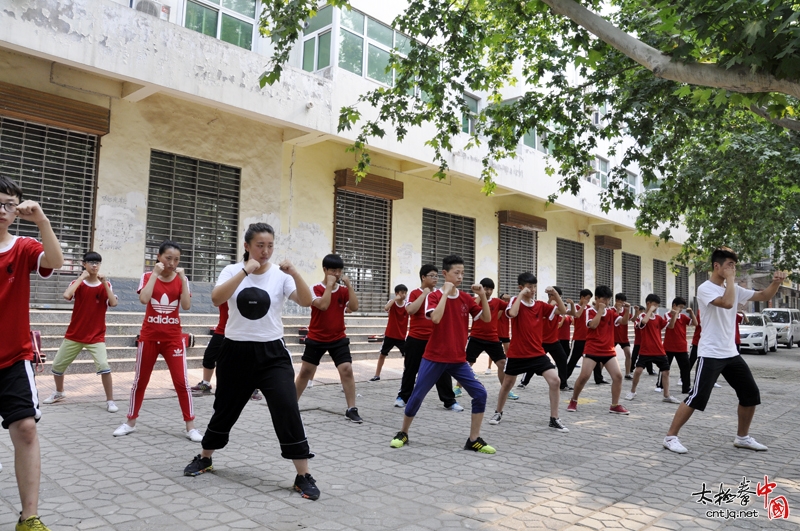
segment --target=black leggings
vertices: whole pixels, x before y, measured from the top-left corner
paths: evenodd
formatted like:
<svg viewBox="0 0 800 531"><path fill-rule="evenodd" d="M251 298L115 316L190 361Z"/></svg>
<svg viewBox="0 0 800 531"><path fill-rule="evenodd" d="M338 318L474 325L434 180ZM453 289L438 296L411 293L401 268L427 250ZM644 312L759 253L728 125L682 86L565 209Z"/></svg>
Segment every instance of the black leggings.
<svg viewBox="0 0 800 531"><path fill-rule="evenodd" d="M571 376L578 362L582 357L585 345L585 340L573 340L572 350L567 365L567 379ZM594 371L594 377L595 383L603 382L602 368L603 368L601 364L596 364Z"/></svg>
<svg viewBox="0 0 800 531"><path fill-rule="evenodd" d="M397 396L407 403L414 389L422 358L428 340L421 340L410 336L406 338L404 364L404 369L401 382L401 387ZM456 403L453 387L452 380L448 373L444 372L440 378L436 381L436 386L439 397L444 406L448 408Z"/></svg>
<svg viewBox="0 0 800 531"><path fill-rule="evenodd" d="M671 366L673 359L677 360L678 366L679 368L683 394L689 393L691 386L691 381L690 372L691 368L688 356L686 352L666 352L667 357L670 365ZM659 373L656 386L658 387L662 387L662 376L660 371Z"/></svg>

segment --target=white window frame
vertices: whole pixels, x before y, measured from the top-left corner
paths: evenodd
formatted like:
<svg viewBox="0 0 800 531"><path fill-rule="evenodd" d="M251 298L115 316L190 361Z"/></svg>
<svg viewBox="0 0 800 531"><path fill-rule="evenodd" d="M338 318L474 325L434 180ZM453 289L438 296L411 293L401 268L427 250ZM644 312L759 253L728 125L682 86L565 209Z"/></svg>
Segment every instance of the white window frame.
<svg viewBox="0 0 800 531"><path fill-rule="evenodd" d="M226 7L222 6L222 0L217 3L212 2L208 0L184 0L183 5L183 12L181 16L181 25L189 29L193 29L186 26L186 19L188 15L188 4L192 2L208 9L213 10L218 12L216 35L214 38L223 42L221 38L221 31L223 15L226 15L252 25L252 34L250 51L253 51L259 37L257 18L256 13L261 4L260 0L256 0L254 8L253 18L249 18L245 15ZM238 45L231 43L227 43L238 47Z"/></svg>
<svg viewBox="0 0 800 531"><path fill-rule="evenodd" d="M333 9L331 24L326 25L308 34L304 30L300 43L301 47L300 52L300 68L306 71L303 64L305 47L307 42L314 38L314 64L311 72L315 72L333 65L335 59L339 57L335 50L338 45L338 34L335 30L338 19L338 10L331 6L319 8L318 13L324 9ZM329 62L328 66L319 68L319 37L329 32L331 33L331 45Z"/></svg>
<svg viewBox="0 0 800 531"><path fill-rule="evenodd" d="M474 134L475 130L475 115L473 114L462 113L462 119L461 132L465 134ZM480 109L480 98L476 96L466 93L464 93L463 96L465 100L469 99L475 101L476 114ZM467 120L468 124L468 131L464 131L464 121Z"/></svg>

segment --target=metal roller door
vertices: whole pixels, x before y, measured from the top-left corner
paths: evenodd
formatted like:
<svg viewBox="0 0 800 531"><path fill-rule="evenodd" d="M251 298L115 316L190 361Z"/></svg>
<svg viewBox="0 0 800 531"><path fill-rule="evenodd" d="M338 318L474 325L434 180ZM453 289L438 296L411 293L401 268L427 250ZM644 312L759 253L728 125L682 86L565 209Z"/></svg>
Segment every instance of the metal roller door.
<svg viewBox="0 0 800 531"><path fill-rule="evenodd" d="M515 227L501 224L499 230L499 284L495 296L505 293L515 295L519 292L517 278L520 273L530 272L536 275L537 269L537 250L538 232Z"/></svg>
<svg viewBox="0 0 800 531"><path fill-rule="evenodd" d="M663 306L668 307L669 301L667 301L666 286L666 271L667 269L665 261L654 259L653 262L653 293L659 296L661 299Z"/></svg>
<svg viewBox="0 0 800 531"><path fill-rule="evenodd" d="M445 256L453 254L461 256L464 261L464 276L461 289L470 292L470 286L476 282L475 275L475 219L423 208L422 233L422 264L431 263L441 270L442 260ZM443 282L440 272L440 287Z"/></svg>
<svg viewBox="0 0 800 531"><path fill-rule="evenodd" d="M629 303L633 305L636 304L643 305L644 302L641 295L641 257L639 256L623 252L622 255L622 290L625 294Z"/></svg>
<svg viewBox="0 0 800 531"><path fill-rule="evenodd" d="M564 299L570 298L577 302L580 290L584 288L584 246L582 243L564 239L557 238L557 284L562 290ZM542 291L545 286L541 286L539 291Z"/></svg>
<svg viewBox="0 0 800 531"><path fill-rule="evenodd" d="M604 285L610 287L613 292L614 262L613 250L611 249L596 247L596 285Z"/></svg>

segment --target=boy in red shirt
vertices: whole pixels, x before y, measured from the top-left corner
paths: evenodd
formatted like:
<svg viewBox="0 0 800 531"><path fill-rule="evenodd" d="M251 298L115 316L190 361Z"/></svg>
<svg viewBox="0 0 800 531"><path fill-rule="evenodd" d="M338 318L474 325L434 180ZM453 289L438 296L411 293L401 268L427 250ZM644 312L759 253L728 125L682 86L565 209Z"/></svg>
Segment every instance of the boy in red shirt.
<svg viewBox="0 0 800 531"><path fill-rule="evenodd" d="M338 254L328 254L323 258L322 265L325 281L317 284L312 288L312 312L307 334L301 368L295 381L298 401L315 373L323 355L328 352L335 364L344 390L347 406L345 417L352 422L359 424L363 422L356 406L356 389L348 338L346 338L344 316L346 311L355 312L358 308L358 300L348 277L343 275L344 261Z"/></svg>
<svg viewBox="0 0 800 531"><path fill-rule="evenodd" d="M561 381L555 367L546 355L542 342L544 322L549 320L554 311L566 312L566 308L555 288L548 287L544 290L556 304L555 309L547 302L535 300L538 280L531 272L519 274L518 281L520 294L512 299L506 311L511 321L513 333L505 369L506 375L499 392L496 410L489 423L493 425L499 424L502 419L504 407L508 393L515 383L517 375L525 373L533 373L543 376L549 387L550 411L549 427L562 432L569 431L558 418L559 389Z"/></svg>
<svg viewBox="0 0 800 531"><path fill-rule="evenodd" d="M672 303L672 309L666 316L671 320L665 331L663 344L670 367L673 359L677 359L680 375L680 383L682 387L682 394L688 394L691 386L686 326L691 324L696 326L696 319L691 308L687 308L686 300L677 296ZM659 372L656 388L662 388L662 376ZM681 313L685 308L688 315Z"/></svg>
<svg viewBox="0 0 800 531"><path fill-rule="evenodd" d="M433 323L434 327L420 366L416 384L406 406L401 430L395 436L389 446L399 448L409 443L408 434L409 428L425 397L441 375L446 373L461 383L472 399L472 415L470 433L464 449L492 455L497 451L480 437L480 427L484 416L487 393L485 388L475 377L466 359L464 347L468 337L469 317L489 323L492 318L483 288L480 284L473 285L471 290L479 296L480 305L466 293L456 288L463 282L464 268L463 259L455 254L443 258L443 269L445 280L442 289L428 294L425 303L425 313Z"/></svg>
<svg viewBox="0 0 800 531"><path fill-rule="evenodd" d="M41 417L32 364L34 354L30 334L29 304L30 300L30 273L35 271L43 278L49 277L54 269L60 268L64 261L60 244L39 204L30 200L22 201L22 189L13 181L0 174L0 320L3 324L3 340L0 344L0 413L3 428L8 429L15 453L15 470L22 509L15 531L39 530L50 531L37 516L41 473L41 456L36 424ZM42 239L41 243L32 238L15 236L8 230L17 217L36 224Z"/></svg>
<svg viewBox="0 0 800 531"><path fill-rule="evenodd" d="M633 368L631 362L631 349L629 336L627 327L616 326L614 330L614 337L615 345L619 345L622 349L625 356L625 369L624 378L628 380L632 379L632 374ZM614 307L618 314L622 315L624 306L627 301L627 296L623 293L617 293L615 296L615 302Z"/></svg>
<svg viewBox="0 0 800 531"><path fill-rule="evenodd" d="M105 342L106 324L105 320L107 308L117 306L117 298L108 279L99 271L102 260L101 255L95 252L89 252L84 255L82 264L85 269L78 278L72 282L63 294L65 300L75 300L71 320L62 343L54 359L51 370L54 376L56 392L42 402L50 404L62 401L66 398L64 391L64 372L84 348L91 354L95 362L96 374L100 375L106 398L106 410L112 413L119 411L113 399L111 368L108 363Z"/></svg>
<svg viewBox="0 0 800 531"><path fill-rule="evenodd" d="M595 308L589 307L584 313L588 330L584 356L581 368L581 372L575 383L572 397L567 408L567 412L576 412L580 393L587 382L591 373L597 364L603 364L612 378L612 400L609 413L628 415L629 411L618 403L623 378L617 361L614 340L614 327L621 326L627 328L629 316L630 306L627 302L623 303L624 312L620 316L612 306L608 307L613 293L608 286L599 286L595 292Z"/></svg>
<svg viewBox="0 0 800 531"><path fill-rule="evenodd" d="M571 376L583 354L585 346L588 328L586 327L585 310L590 307L589 304L593 296L592 290L587 289L582 289L579 294L580 298L577 307L574 303L570 303L569 313L574 318L574 328L572 350L567 365L567 379ZM602 369L602 365L597 364L593 372L595 384L598 385L611 383L603 380Z"/></svg>
<svg viewBox="0 0 800 531"><path fill-rule="evenodd" d="M633 400L636 395L636 390L641 374L648 363L656 365L664 376L663 402L672 403L681 403L669 394L669 363L661 339L661 331L670 324L674 324L677 315L674 311L669 319L656 313L660 303L660 297L654 294L649 294L646 298L647 311L638 316L635 325L640 331L641 342L639 354L636 364L631 391L625 396L625 400Z"/></svg>
<svg viewBox="0 0 800 531"><path fill-rule="evenodd" d="M406 308L406 299L408 292L408 288L403 284L399 284L394 288L395 298L387 302L384 309L388 314L388 320L384 335L384 338L377 365L375 375L370 381L379 381L381 371L387 356L393 347L397 347L403 356L405 356L405 340L408 329L409 317Z"/></svg>
<svg viewBox="0 0 800 531"><path fill-rule="evenodd" d="M552 290L548 292L549 297L548 302L553 308L547 319L542 322L542 345L546 353L550 355L554 361L558 370L561 390L571 390L567 383L567 354L563 350L558 338L559 331L558 326L560 313L553 294L557 294L560 298L562 292L559 286L553 286ZM522 380L521 385L527 386L534 374L532 371L528 371Z"/></svg>

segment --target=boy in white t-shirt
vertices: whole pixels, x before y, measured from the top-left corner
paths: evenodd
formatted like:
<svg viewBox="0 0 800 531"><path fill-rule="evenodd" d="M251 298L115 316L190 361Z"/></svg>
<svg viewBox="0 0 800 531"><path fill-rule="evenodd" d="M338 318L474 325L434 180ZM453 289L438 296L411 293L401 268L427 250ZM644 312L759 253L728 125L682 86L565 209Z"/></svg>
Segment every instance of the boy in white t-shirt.
<svg viewBox="0 0 800 531"><path fill-rule="evenodd" d="M749 428L757 406L760 402L760 392L748 366L737 351L735 343L736 310L739 304L752 300L765 302L771 300L786 277L786 272L775 271L770 287L758 292L735 285L737 255L729 248L724 247L715 250L711 256L713 271L709 280L699 286L697 292L702 328L698 351L699 358L693 387L691 392L677 410L663 444L665 448L677 453L686 453L687 449L681 444L677 436L680 429L689 419L695 410L704 410L717 379L721 374L735 391L739 399L737 435L733 446L765 452L768 448L749 435Z"/></svg>

